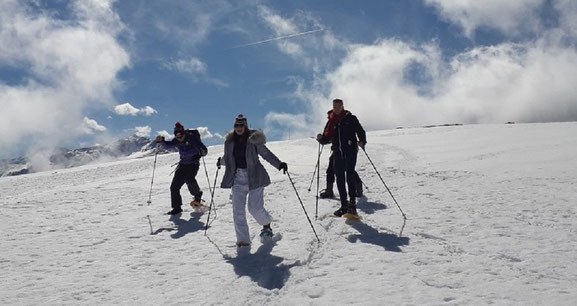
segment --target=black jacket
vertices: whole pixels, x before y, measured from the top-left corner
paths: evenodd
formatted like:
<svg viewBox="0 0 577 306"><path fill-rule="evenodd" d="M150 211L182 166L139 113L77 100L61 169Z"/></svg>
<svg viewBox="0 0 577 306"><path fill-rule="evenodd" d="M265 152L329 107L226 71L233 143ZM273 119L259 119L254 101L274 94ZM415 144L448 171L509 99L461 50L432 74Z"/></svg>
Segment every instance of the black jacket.
<svg viewBox="0 0 577 306"><path fill-rule="evenodd" d="M322 144L332 143L331 149L336 152L341 152L345 154L352 151L358 151L358 141L366 142L366 134L357 117L348 111L346 111L346 115L339 121L332 132L332 139L324 135L319 141ZM327 121L326 129L329 123Z"/></svg>

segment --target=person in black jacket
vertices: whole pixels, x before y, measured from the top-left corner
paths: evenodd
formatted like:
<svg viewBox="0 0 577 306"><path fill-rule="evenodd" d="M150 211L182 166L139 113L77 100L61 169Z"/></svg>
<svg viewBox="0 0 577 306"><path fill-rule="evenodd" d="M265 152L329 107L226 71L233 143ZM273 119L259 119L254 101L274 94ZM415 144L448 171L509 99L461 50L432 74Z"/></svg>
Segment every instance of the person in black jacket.
<svg viewBox="0 0 577 306"><path fill-rule="evenodd" d="M172 210L167 213L170 215L176 215L182 213L182 198L180 194L181 187L186 183L190 193L195 197L191 204L193 208L203 206L202 201L202 192L199 187L196 178L199 168L199 162L200 158L207 155L208 151L206 147L202 142L198 130L186 130L180 122L176 122L174 129L174 139L170 141L165 141L164 137L160 136L156 136L156 142L160 145L167 148L177 148L180 156L180 160L176 170L170 187L171 195L171 202Z"/></svg>
<svg viewBox="0 0 577 306"><path fill-rule="evenodd" d="M332 165L335 173L341 204L340 208L334 212L335 216L341 216L346 213L357 215L355 198L356 194L357 175L355 169L357 159L358 147L364 148L366 144L366 134L358 119L350 112L344 109L343 101L340 99L333 99L333 110L328 113L328 121L322 134L317 134L317 141L322 144L326 144L331 143L332 157ZM347 200L347 191L346 184L348 187L350 201Z"/></svg>

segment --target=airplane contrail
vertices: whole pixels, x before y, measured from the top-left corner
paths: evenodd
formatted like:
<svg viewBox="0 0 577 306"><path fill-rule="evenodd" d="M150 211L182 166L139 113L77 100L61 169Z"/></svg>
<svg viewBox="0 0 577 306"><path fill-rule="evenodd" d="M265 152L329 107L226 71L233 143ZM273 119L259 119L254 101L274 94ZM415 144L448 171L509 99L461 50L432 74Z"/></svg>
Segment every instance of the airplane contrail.
<svg viewBox="0 0 577 306"><path fill-rule="evenodd" d="M324 31L324 29L316 29L318 30L313 30L294 34L277 37L264 40L246 44L241 45L229 48L228 50L233 49L251 46L268 42L273 41L285 39L314 33L322 31Z"/></svg>

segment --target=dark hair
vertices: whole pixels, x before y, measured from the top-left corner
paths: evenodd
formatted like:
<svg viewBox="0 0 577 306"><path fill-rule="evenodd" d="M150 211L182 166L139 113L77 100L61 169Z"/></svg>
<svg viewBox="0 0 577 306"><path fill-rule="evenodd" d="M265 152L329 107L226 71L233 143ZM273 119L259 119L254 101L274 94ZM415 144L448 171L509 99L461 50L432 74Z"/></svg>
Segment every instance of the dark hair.
<svg viewBox="0 0 577 306"><path fill-rule="evenodd" d="M338 103L343 104L343 100L338 98L334 99L333 98L333 103Z"/></svg>

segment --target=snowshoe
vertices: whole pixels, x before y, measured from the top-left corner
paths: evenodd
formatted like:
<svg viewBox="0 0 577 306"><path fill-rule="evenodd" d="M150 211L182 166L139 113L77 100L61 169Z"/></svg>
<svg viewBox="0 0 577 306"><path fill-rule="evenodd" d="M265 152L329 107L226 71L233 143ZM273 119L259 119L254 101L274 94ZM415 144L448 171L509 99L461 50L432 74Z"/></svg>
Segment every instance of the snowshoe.
<svg viewBox="0 0 577 306"><path fill-rule="evenodd" d="M358 215L358 214L355 206L349 206L346 211L347 212L343 214L343 218L344 217L348 219L358 220L362 218Z"/></svg>
<svg viewBox="0 0 577 306"><path fill-rule="evenodd" d="M203 213L207 211L209 209L207 205L205 205L203 200L192 200L190 204L193 209L197 212L201 212Z"/></svg>

